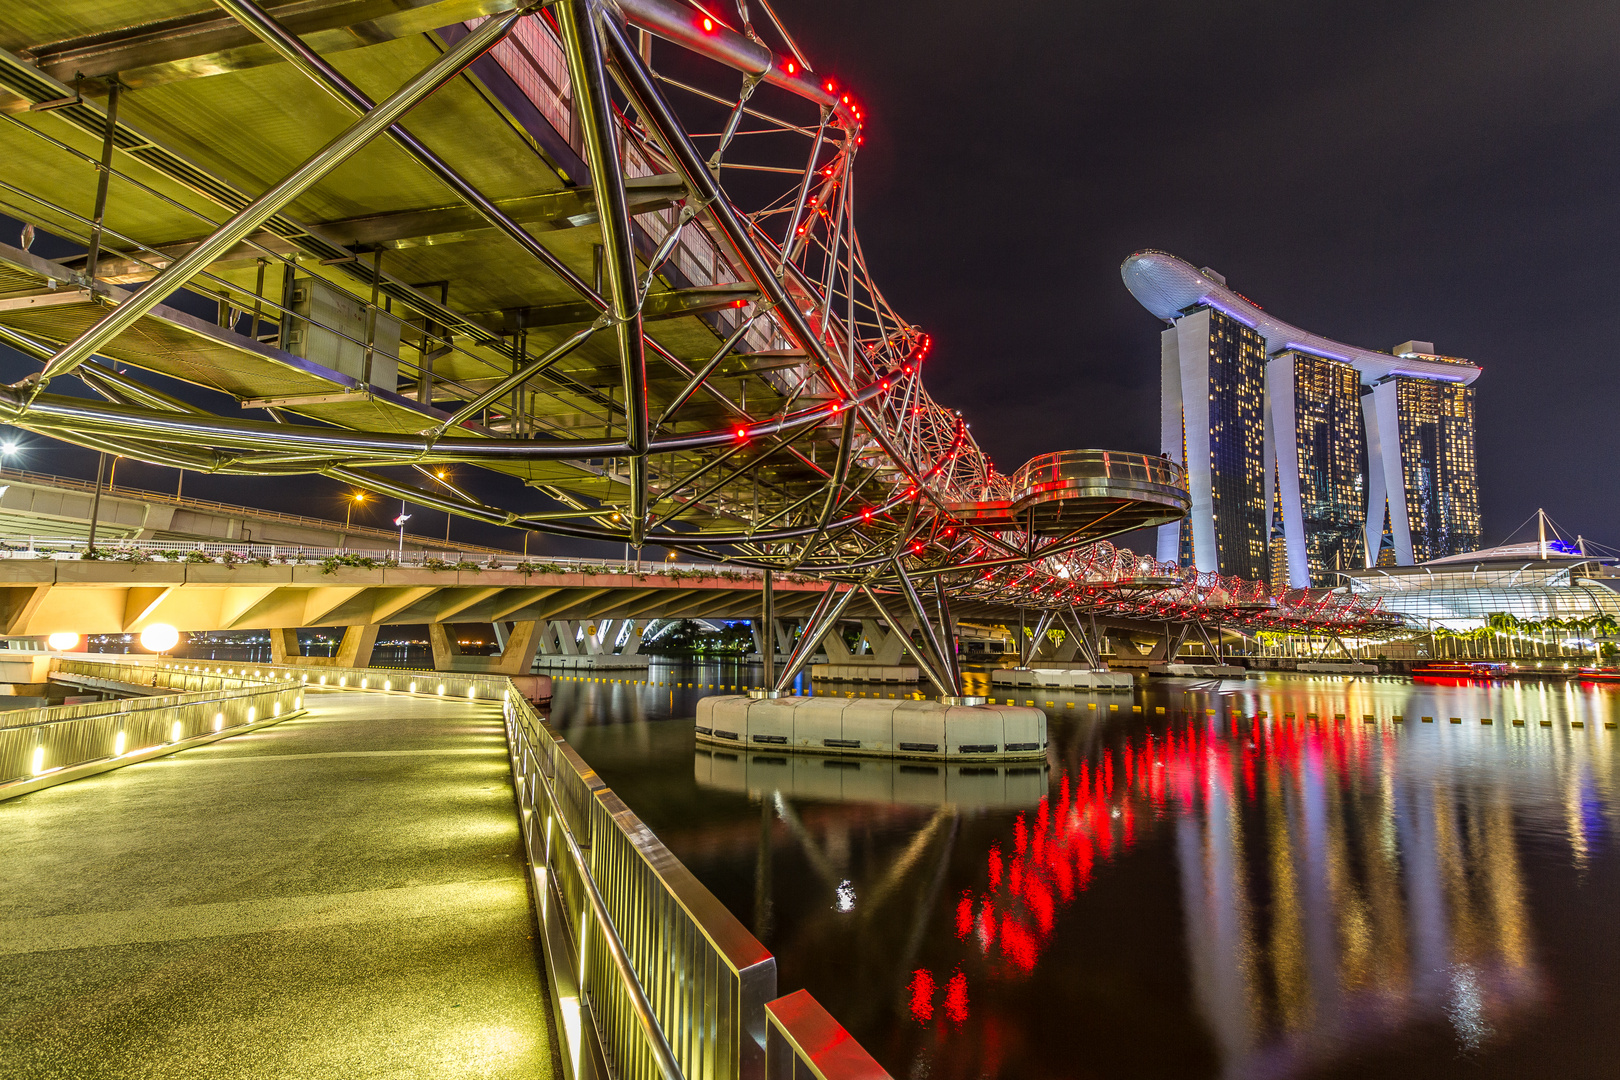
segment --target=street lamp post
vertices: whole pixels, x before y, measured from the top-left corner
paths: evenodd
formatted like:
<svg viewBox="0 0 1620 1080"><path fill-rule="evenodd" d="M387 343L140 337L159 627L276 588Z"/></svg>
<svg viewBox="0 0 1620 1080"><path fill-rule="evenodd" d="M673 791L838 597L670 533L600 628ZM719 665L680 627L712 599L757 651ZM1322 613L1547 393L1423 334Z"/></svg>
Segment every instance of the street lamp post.
<svg viewBox="0 0 1620 1080"><path fill-rule="evenodd" d="M346 502L346 511L345 526L346 530L350 527L352 518L352 510L355 505L361 503L365 500L365 494L362 492L355 492Z"/></svg>

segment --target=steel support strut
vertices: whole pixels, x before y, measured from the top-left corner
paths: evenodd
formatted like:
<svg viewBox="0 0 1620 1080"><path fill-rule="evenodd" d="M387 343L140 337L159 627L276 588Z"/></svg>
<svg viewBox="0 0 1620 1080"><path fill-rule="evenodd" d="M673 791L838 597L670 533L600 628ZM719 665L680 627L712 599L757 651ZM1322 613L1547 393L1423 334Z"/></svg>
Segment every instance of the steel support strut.
<svg viewBox="0 0 1620 1080"><path fill-rule="evenodd" d="M922 675L936 686L949 693L948 681L944 675L940 673L926 646L920 649L911 641L909 635L902 623L893 617L871 587L863 584L858 587L872 605L880 620L886 624L892 632L900 636L905 646L905 652L909 652L917 662ZM927 627L925 618L922 626Z"/></svg>
<svg viewBox="0 0 1620 1080"><path fill-rule="evenodd" d="M953 663L947 658L939 639L915 588L899 560L895 559L891 564L898 578L902 593L913 616L918 622L926 647L930 651L941 676L940 687L948 696L961 697L960 678L956 675Z"/></svg>
<svg viewBox="0 0 1620 1080"><path fill-rule="evenodd" d="M762 589L762 622L760 638L763 673L763 682L766 687L774 688L775 680L775 632L773 572L768 569L763 572Z"/></svg>
<svg viewBox="0 0 1620 1080"><path fill-rule="evenodd" d="M851 588L836 596L839 583L835 582L829 585L807 623L798 644L779 675L773 688L779 692L784 691L798 675L808 661L814 656L816 648L829 631L834 627L858 589Z"/></svg>
<svg viewBox="0 0 1620 1080"><path fill-rule="evenodd" d="M948 599L942 577L935 577L936 604L944 650L944 659L959 693L963 686L963 682L960 662L957 652L957 636L955 632Z"/></svg>
<svg viewBox="0 0 1620 1080"><path fill-rule="evenodd" d="M638 281L621 160L598 28L607 24L593 17L599 9L588 0L562 0L556 7L574 93L575 117L583 135L585 160L591 171L603 241L605 278L618 341L626 415L626 438L630 461L630 543L640 546L646 531L647 455L650 443L645 356Z"/></svg>
<svg viewBox="0 0 1620 1080"><path fill-rule="evenodd" d="M36 397L53 377L70 372L125 331L169 295L393 125L395 121L458 74L501 39L529 9L527 5L498 18L489 19L441 57L225 223L54 356L46 365L32 393Z"/></svg>

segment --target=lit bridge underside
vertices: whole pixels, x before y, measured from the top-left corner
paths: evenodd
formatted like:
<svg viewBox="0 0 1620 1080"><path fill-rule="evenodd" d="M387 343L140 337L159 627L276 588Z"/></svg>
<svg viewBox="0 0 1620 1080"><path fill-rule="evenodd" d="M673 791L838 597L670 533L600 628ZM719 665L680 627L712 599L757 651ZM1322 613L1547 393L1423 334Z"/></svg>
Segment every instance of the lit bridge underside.
<svg viewBox="0 0 1620 1080"><path fill-rule="evenodd" d="M940 626L952 602L1098 611L1151 620L1205 620L1236 627L1356 629L1379 622L1376 609L1349 597L1268 596L1259 585L1185 572L1098 543L1103 537L1184 517L1188 504L1181 467L1156 457L1085 450L1045 455L1009 476L993 469L958 413L933 402L920 381L930 339L889 307L870 275L854 224L861 101L810 65L766 4L730 19L665 0L565 1L523 8L498 0L314 0L262 10L247 0L147 0L117 5L70 0L10 6L0 17L0 210L29 224L16 244L0 244L0 340L40 360L40 373L0 393L0 420L85 446L189 470L248 475L316 474L475 520L690 554L883 589L921 620L926 579ZM214 392L176 398L148 372ZM74 254L30 250L39 233L72 243ZM445 478L447 465L479 469L478 484Z"/></svg>

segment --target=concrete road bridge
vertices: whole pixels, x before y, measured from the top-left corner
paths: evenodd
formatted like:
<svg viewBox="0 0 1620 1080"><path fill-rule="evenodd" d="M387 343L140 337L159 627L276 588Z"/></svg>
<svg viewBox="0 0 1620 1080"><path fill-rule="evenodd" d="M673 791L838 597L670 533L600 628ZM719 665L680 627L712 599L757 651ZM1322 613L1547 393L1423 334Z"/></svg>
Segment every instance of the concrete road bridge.
<svg viewBox="0 0 1620 1080"><path fill-rule="evenodd" d="M401 542L397 531L339 522L317 516L286 513L128 486L118 487L74 478L14 469L0 470L0 542L49 550L53 541L71 540L88 543L94 521L97 545L118 548L122 540L160 541L165 548L221 545L214 550L230 550L243 545L271 546L287 550L396 546ZM509 550L407 533L403 538L404 550L444 553L507 554Z"/></svg>

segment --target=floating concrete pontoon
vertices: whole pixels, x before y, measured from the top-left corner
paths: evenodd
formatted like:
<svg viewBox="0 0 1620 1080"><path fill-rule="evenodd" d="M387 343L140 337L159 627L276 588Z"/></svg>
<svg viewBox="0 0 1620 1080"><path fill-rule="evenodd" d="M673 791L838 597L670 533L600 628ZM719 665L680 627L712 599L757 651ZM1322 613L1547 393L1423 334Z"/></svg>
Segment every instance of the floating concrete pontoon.
<svg viewBox="0 0 1620 1080"><path fill-rule="evenodd" d="M1109 690L1130 691L1134 685L1134 678L1130 673L1080 668L1043 668L1026 669L1002 669L991 672L990 678L993 686L1030 687L1061 690Z"/></svg>
<svg viewBox="0 0 1620 1080"><path fill-rule="evenodd" d="M698 701L696 735L701 744L738 749L905 758L941 761L1044 760L1047 740L1046 714L1037 708L987 705L948 705L935 701L872 700L826 697L753 698L744 696L714 696Z"/></svg>

